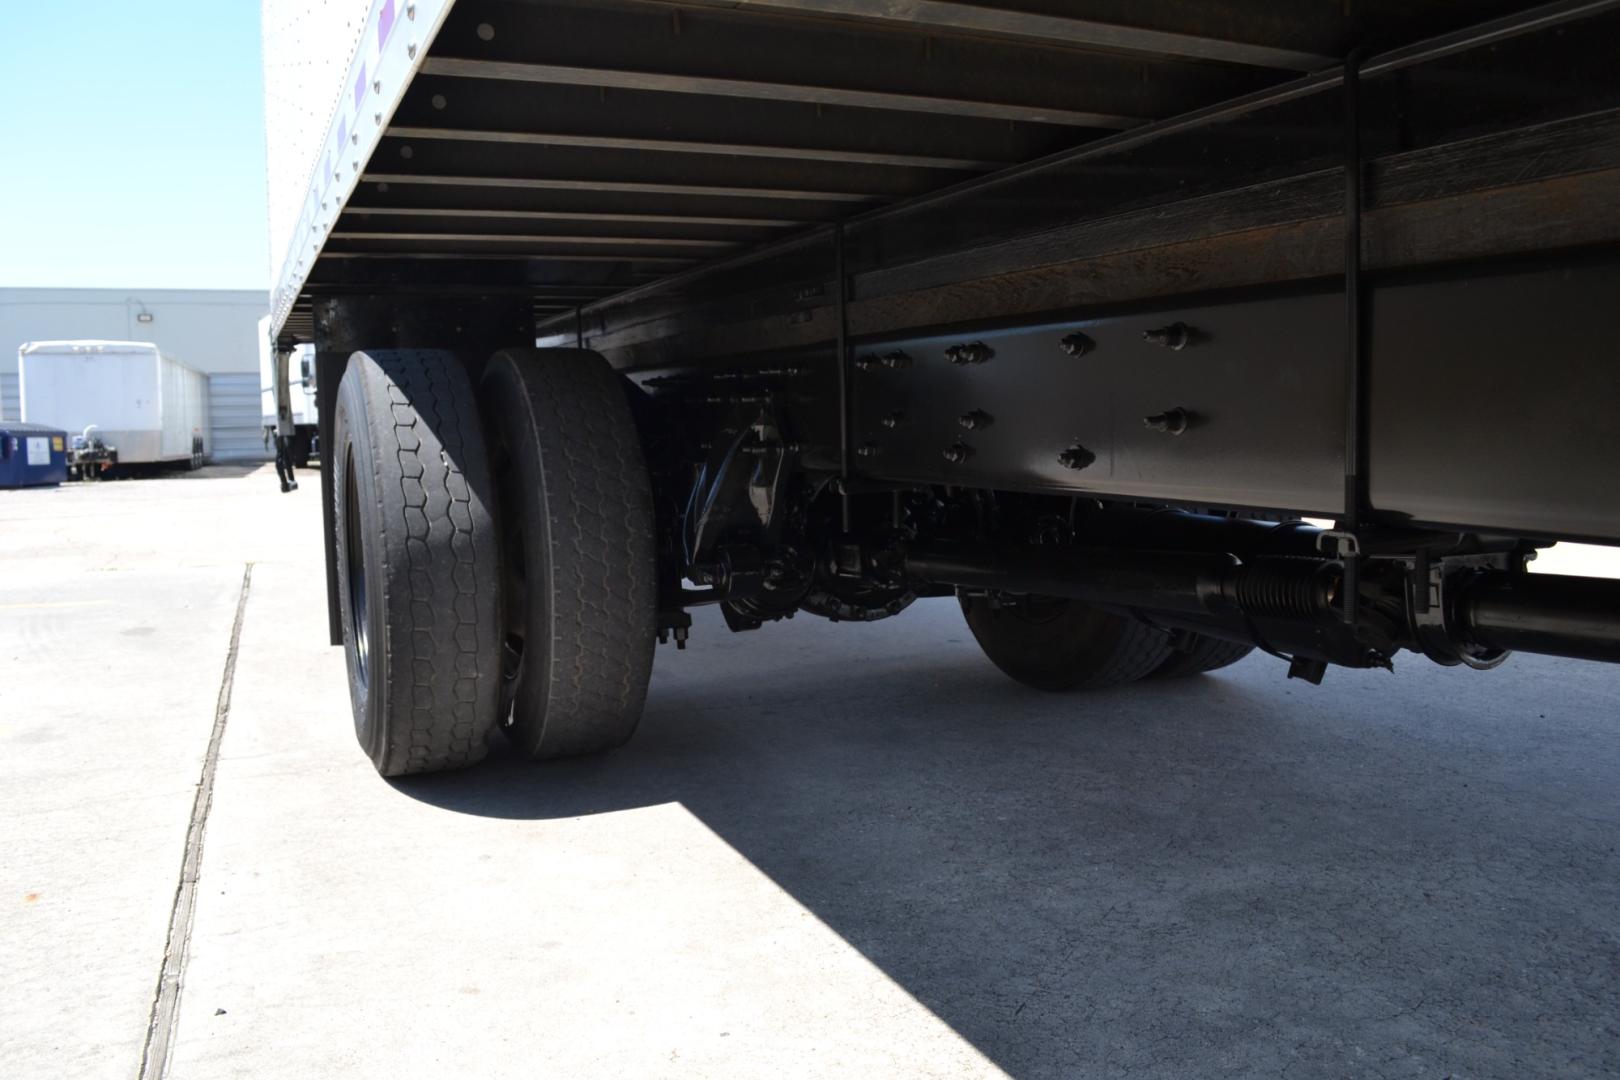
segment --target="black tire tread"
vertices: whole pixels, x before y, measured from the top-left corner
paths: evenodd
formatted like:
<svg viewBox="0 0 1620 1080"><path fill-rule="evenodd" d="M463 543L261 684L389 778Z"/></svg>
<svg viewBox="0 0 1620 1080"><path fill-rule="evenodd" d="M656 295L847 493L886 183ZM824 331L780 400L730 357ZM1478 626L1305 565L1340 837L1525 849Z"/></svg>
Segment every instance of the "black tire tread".
<svg viewBox="0 0 1620 1080"><path fill-rule="evenodd" d="M1235 664L1254 651L1255 646L1200 634L1188 633L1189 642L1183 642L1184 648L1178 648L1151 674L1156 678L1172 678L1187 677L1207 673Z"/></svg>
<svg viewBox="0 0 1620 1080"><path fill-rule="evenodd" d="M509 734L520 748L539 759L594 753L622 745L635 731L644 707L654 652L657 593L652 497L647 467L621 378L601 356L588 350L512 349L497 353L485 368L482 385L485 395L511 389L523 395L539 452L541 491L537 494L548 525L545 553L549 582L530 583L549 597L550 632L544 672L527 668Z"/></svg>
<svg viewBox="0 0 1620 1080"><path fill-rule="evenodd" d="M987 597L965 597L960 601L968 626L988 658L1009 677L1034 688L1054 692L1101 689L1134 681L1149 675L1165 662L1171 650L1167 633L1133 618L1102 612L1075 601L1066 602L1057 617L1047 624L1020 623L1011 616L1012 607L1000 613Z"/></svg>
<svg viewBox="0 0 1620 1080"><path fill-rule="evenodd" d="M458 357L445 351L401 349L356 353L348 373L360 379L372 443L376 519L380 525L383 578L372 587L380 589L386 626L373 683L384 689L382 727L368 748L380 773L395 776L463 768L484 758L495 722L494 704L498 683L498 542L494 532L486 461L472 386Z"/></svg>
<svg viewBox="0 0 1620 1080"><path fill-rule="evenodd" d="M1153 627L1126 619L1127 625L1108 662L1083 688L1101 688L1134 682L1147 676L1163 665L1166 646L1164 634Z"/></svg>

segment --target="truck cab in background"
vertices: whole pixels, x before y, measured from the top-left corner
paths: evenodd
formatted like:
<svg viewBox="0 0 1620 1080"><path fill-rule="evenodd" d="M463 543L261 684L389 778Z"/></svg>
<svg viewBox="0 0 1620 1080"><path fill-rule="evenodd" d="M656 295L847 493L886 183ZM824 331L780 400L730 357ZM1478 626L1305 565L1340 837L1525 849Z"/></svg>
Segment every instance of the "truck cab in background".
<svg viewBox="0 0 1620 1080"><path fill-rule="evenodd" d="M290 434L289 452L292 465L306 469L317 452L319 415L316 398L314 369L315 355L313 345L298 345L291 352L288 371L289 393L288 399L292 430ZM277 393L276 352L271 346L268 316L260 321L258 331L261 413L266 447L273 443L277 433Z"/></svg>

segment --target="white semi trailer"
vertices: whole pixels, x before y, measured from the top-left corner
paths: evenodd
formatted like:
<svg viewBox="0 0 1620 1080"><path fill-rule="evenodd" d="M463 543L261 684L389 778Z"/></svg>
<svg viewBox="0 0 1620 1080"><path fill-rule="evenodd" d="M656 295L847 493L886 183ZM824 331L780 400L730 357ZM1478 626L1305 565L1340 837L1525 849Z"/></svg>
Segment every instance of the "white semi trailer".
<svg viewBox="0 0 1620 1080"><path fill-rule="evenodd" d="M206 375L161 352L155 344L144 342L93 340L27 342L19 348L19 393L23 421L48 424L99 440L117 453L109 463L121 466L171 463L199 467L210 450L207 417L208 387Z"/></svg>

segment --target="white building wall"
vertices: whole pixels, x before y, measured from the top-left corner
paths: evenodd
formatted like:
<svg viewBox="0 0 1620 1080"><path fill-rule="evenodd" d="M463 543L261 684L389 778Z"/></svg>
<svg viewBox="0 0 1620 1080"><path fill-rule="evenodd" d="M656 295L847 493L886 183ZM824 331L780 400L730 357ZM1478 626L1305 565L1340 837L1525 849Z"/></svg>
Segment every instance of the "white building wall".
<svg viewBox="0 0 1620 1080"><path fill-rule="evenodd" d="M164 290L0 288L0 393L4 394L2 418L15 418L18 405L14 390L18 347L27 341L85 339L153 341L164 353L205 374L258 372L257 322L268 313L268 294L259 290ZM142 312L151 315L150 321L140 322Z"/></svg>
<svg viewBox="0 0 1620 1080"><path fill-rule="evenodd" d="M265 460L272 456L264 440L265 429L260 409L261 395L260 379L257 373L216 373L208 377L209 425L211 436L211 457L215 462Z"/></svg>

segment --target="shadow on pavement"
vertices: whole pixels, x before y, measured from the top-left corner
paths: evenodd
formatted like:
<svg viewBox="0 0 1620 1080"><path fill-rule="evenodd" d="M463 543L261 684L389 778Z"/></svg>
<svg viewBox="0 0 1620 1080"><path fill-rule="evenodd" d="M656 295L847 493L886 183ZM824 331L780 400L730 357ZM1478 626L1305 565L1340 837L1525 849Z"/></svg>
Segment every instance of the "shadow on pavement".
<svg viewBox="0 0 1620 1080"><path fill-rule="evenodd" d="M1284 682L1281 671L1254 659L1221 674L1078 696L1043 695L1012 685L979 656L954 610L922 604L900 619L870 627L791 624L736 639L703 624L688 655L661 654L642 731L625 749L601 759L536 766L503 751L474 772L399 782L400 792L455 812L510 819L563 818L677 801L1001 1067L1018 1076L1277 1074L1292 1066L1306 1074L1567 1075L1617 1066L1613 823L1552 812L1533 790L1542 782L1489 751L1460 749L1446 732L1468 714L1438 683L1399 687L1351 676L1322 691ZM1378 718L1386 698L1435 716Z"/></svg>

